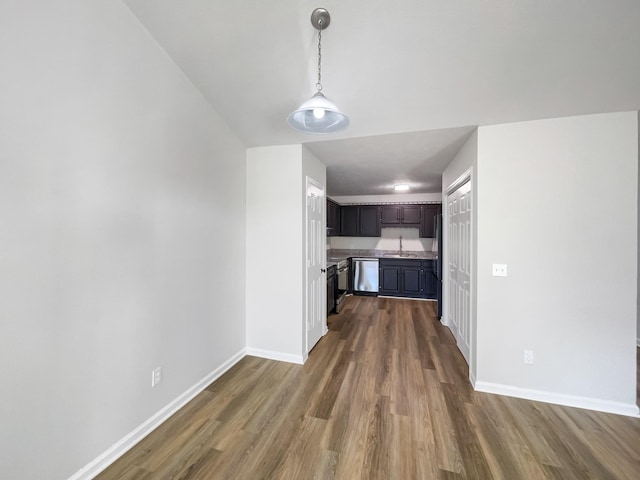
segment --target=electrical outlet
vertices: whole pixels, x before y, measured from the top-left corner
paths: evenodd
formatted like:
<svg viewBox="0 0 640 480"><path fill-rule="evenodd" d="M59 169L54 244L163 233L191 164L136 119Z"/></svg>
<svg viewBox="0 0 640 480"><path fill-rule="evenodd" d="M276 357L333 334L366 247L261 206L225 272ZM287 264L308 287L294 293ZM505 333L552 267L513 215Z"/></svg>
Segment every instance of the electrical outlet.
<svg viewBox="0 0 640 480"><path fill-rule="evenodd" d="M152 381L151 386L154 387L161 383L162 379L162 369L163 368L159 367L152 371Z"/></svg>
<svg viewBox="0 0 640 480"><path fill-rule="evenodd" d="M492 276L499 277L507 277L507 265L505 264L492 264Z"/></svg>
<svg viewBox="0 0 640 480"><path fill-rule="evenodd" d="M525 364L532 365L534 364L534 354L532 350L524 350L524 355L523 360Z"/></svg>

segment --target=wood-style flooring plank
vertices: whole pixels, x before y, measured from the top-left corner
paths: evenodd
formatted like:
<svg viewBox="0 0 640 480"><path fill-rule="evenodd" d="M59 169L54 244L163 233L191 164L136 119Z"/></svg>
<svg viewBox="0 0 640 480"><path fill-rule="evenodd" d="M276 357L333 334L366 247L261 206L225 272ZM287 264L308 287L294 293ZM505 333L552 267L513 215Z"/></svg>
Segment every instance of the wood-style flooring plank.
<svg viewBox="0 0 640 480"><path fill-rule="evenodd" d="M328 480L424 479L463 480L507 479L640 479L640 419L631 418L475 392L468 381L468 369L450 331L435 318L435 302L369 297L348 297L340 314L330 315L329 331L314 348L304 366L251 357L246 357L97 477L101 480L323 479Z"/></svg>

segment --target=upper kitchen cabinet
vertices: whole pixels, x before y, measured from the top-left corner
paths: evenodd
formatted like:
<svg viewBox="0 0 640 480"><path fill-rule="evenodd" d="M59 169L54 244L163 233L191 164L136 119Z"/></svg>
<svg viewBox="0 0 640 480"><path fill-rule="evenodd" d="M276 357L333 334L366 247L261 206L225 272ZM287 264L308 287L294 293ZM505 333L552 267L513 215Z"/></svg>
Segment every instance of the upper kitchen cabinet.
<svg viewBox="0 0 640 480"><path fill-rule="evenodd" d="M375 206L343 206L341 209L341 236L380 237L379 207Z"/></svg>
<svg viewBox="0 0 640 480"><path fill-rule="evenodd" d="M436 238L436 216L441 213L441 204L429 204L425 205L422 205L422 221L420 225L420 237L425 238Z"/></svg>
<svg viewBox="0 0 640 480"><path fill-rule="evenodd" d="M341 235L341 208L338 204L331 200L327 198L327 236L337 236Z"/></svg>
<svg viewBox="0 0 640 480"><path fill-rule="evenodd" d="M383 205L381 208L381 216L380 223L382 227L394 226L419 227L421 223L421 205Z"/></svg>
<svg viewBox="0 0 640 480"><path fill-rule="evenodd" d="M359 206L359 222L360 236L365 237L380 237L381 234L379 218L379 207L375 206Z"/></svg>
<svg viewBox="0 0 640 480"><path fill-rule="evenodd" d="M358 206L342 206L341 209L340 230L342 236L358 236L359 229L358 228Z"/></svg>

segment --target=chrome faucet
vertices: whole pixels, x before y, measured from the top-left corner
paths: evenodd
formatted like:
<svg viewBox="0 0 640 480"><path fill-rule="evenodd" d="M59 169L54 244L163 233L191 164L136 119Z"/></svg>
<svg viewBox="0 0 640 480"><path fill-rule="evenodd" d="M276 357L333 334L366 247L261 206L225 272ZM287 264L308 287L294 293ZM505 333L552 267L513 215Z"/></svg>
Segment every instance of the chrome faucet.
<svg viewBox="0 0 640 480"><path fill-rule="evenodd" d="M400 236L399 239L400 251L400 255L402 255L403 251L402 253L403 248L402 241L402 236Z"/></svg>

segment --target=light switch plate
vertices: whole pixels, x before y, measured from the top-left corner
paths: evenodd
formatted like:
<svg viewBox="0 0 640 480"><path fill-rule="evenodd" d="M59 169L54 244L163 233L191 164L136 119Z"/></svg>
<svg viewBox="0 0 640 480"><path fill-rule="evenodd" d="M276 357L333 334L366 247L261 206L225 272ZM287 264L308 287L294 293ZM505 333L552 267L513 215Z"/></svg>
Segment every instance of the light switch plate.
<svg viewBox="0 0 640 480"><path fill-rule="evenodd" d="M532 350L524 350L524 353L523 358L524 364L533 365L534 363L534 354Z"/></svg>
<svg viewBox="0 0 640 480"><path fill-rule="evenodd" d="M162 370L160 366L152 371L152 382L151 386L154 387L161 383L162 379Z"/></svg>
<svg viewBox="0 0 640 480"><path fill-rule="evenodd" d="M505 264L492 264L492 276L501 277L507 277L507 265Z"/></svg>

